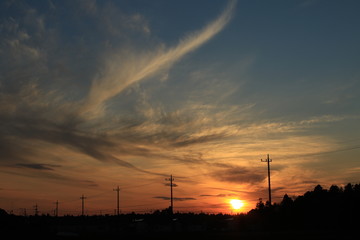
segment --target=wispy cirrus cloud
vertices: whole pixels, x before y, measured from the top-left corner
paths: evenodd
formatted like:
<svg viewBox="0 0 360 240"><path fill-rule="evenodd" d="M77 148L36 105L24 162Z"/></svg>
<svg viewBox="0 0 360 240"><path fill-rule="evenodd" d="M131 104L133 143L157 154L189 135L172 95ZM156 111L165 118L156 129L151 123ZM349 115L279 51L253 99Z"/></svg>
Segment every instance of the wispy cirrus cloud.
<svg viewBox="0 0 360 240"><path fill-rule="evenodd" d="M238 196L238 194L233 194L229 193L231 194L203 194L199 196L202 197L218 197L222 198L225 197L229 197Z"/></svg>
<svg viewBox="0 0 360 240"><path fill-rule="evenodd" d="M227 167L216 166L210 162L229 156L238 145L233 143L234 138L241 143L240 149L254 152L264 147L262 135L272 135L272 139L266 141L266 148L280 148L280 146L301 145L313 139L297 137L296 134L319 124L341 121L347 118L328 115L315 117L298 121L261 121L252 119L255 103L239 105L223 105L204 104L188 101L185 106L172 110L165 110L160 106L145 105L143 112L137 112L126 121L121 117L96 121L107 102L121 93L131 85L166 70L183 57L201 46L212 38L224 28L231 18L236 1L231 1L218 18L199 31L191 34L179 41L178 45L168 48L160 47L155 50L139 52L132 49L121 49L105 59L103 69L99 70L91 85L87 97L78 101L72 101L57 91L46 91L38 86L35 81L29 81L27 85L22 85L17 91L0 93L0 116L4 132L0 140L6 148L4 161L11 159L25 164L34 160L41 148L19 144L17 138L23 142L29 139L64 146L72 151L86 155L105 163L112 163L141 172L150 173L133 164L130 159L146 157L150 158L159 157L190 164L203 164L215 171L221 171L226 176ZM42 65L43 51L36 53L39 48L28 43L31 33L26 31L16 22L8 22L7 26L12 29L13 35L7 37L13 53L33 54L31 60L39 63L39 69L44 73L47 68ZM131 15L129 20L134 27L147 26L145 20L140 16ZM103 11L94 2L87 6L90 11L86 12L95 16ZM37 33L47 33L41 23L45 19L34 15L30 15L38 21ZM313 146L308 144L306 153L313 154L315 149L323 146L319 144ZM200 147L192 157L188 153L195 146ZM28 154L22 154L15 152L18 146ZM202 152L209 152L210 148L213 154L211 158ZM204 77L194 73L200 81ZM248 181L257 179L249 176ZM236 167L235 163L227 164Z"/></svg>
<svg viewBox="0 0 360 240"><path fill-rule="evenodd" d="M24 163L18 163L14 165L18 167L20 167L33 169L42 170L49 170L53 171L55 169L53 168L61 167L61 165L50 164L38 163L28 163L30 164Z"/></svg>
<svg viewBox="0 0 360 240"><path fill-rule="evenodd" d="M174 197L173 200L176 201L185 201L192 200L196 200L196 198L188 197L180 198L182 197ZM160 196L154 196L156 197L152 197L154 198L166 200L170 200L170 197Z"/></svg>
<svg viewBox="0 0 360 240"><path fill-rule="evenodd" d="M79 178L74 176L70 176L59 173L52 164L38 164L28 163L30 164L24 163L15 164L10 166L3 166L0 172L9 176L13 176L26 177L30 179L29 183L31 183L33 179L44 179L53 183L60 184L67 186L70 184L73 186L97 187L99 186L95 181L91 180L87 180L87 178ZM19 168L24 169L19 172Z"/></svg>
<svg viewBox="0 0 360 240"><path fill-rule="evenodd" d="M147 174L162 174L141 169L126 159L129 156L144 156L155 155L151 145L146 146L150 141L141 142L146 137L143 133L135 136L132 126L127 133L126 128L118 123L113 127L123 130L122 134L113 136L111 132L96 130L104 122L91 121L101 115L97 115L108 100L120 93L133 83L147 78L171 66L177 61L206 42L223 29L230 19L236 2L231 0L228 5L219 17L203 29L180 40L178 45L167 50L160 48L154 51L150 51L145 54L127 50L120 50L105 60L104 67L97 75L93 81L88 94L83 100L75 101L58 91L49 90L41 85L42 81L35 79L42 79L46 76L57 75L56 71L50 69L43 60L43 56L55 54L54 47L51 41L46 43L40 54L37 44L43 45L43 36L51 32L46 29L46 24L39 25L36 33L26 31L21 21L12 20L4 25L9 27L6 43L11 47L7 54L13 57L19 53L33 56L23 61L35 63L37 71L31 73L33 77L27 78L31 72L25 71L26 81L19 81L19 74L13 75L8 70L6 85L0 85L0 118L2 135L0 139L2 146L7 146L1 162L18 162L18 167L47 170L54 169L47 165L42 165L34 162L39 155L44 144L51 146L62 146L72 151L86 155L102 162L109 162ZM86 5L86 13L95 16L101 12L94 2ZM46 18L36 11L32 11L29 16L37 20L38 25ZM140 16L131 16L130 22L143 26L144 19ZM33 38L32 34L42 35L32 43L34 47L26 40ZM13 89L9 84L11 79L22 83ZM125 141L120 139L130 132L135 137ZM15 148L25 150L21 153L16 152ZM126 53L127 60L124 60L122 53ZM62 60L61 55L55 69ZM145 124L141 122L136 127L140 127ZM118 156L125 154L125 160ZM51 8L56 9L56 5L52 4ZM17 62L14 67L23 64ZM51 59L47 64L54 64ZM140 140L140 144L133 143ZM90 119L85 117L91 115Z"/></svg>
<svg viewBox="0 0 360 240"><path fill-rule="evenodd" d="M217 170L209 174L218 181L229 182L242 183L251 183L253 184L261 182L266 178L266 174L262 173L264 172L257 169L251 169L244 167L239 166L236 166L226 169Z"/></svg>
<svg viewBox="0 0 360 240"><path fill-rule="evenodd" d="M106 101L115 96L132 84L136 82L147 78L157 73L170 67L184 56L202 45L222 30L231 18L236 1L230 1L226 8L218 18L209 24L203 29L188 36L180 41L178 45L167 50L160 49L152 52L134 54L130 51L120 52L107 59L103 70L93 81L88 95L82 104L79 110L82 115L97 116L103 110L103 106ZM123 59L126 55L126 60Z"/></svg>

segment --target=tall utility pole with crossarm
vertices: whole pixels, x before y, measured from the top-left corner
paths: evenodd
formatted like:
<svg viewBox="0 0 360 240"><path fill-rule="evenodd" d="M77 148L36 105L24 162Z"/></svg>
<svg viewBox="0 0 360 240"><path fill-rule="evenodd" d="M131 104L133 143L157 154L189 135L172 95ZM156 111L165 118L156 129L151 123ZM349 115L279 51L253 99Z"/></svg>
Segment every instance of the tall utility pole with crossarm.
<svg viewBox="0 0 360 240"><path fill-rule="evenodd" d="M171 177L164 180L170 181L170 201L171 205L170 206L170 211L172 215L173 213L173 186L177 186L174 184L173 185L174 177L173 179L172 175L169 176Z"/></svg>
<svg viewBox="0 0 360 240"><path fill-rule="evenodd" d="M82 201L82 216L84 216L84 201L86 198L86 196L85 198L83 194L80 198Z"/></svg>
<svg viewBox="0 0 360 240"><path fill-rule="evenodd" d="M267 159L263 160L262 158L261 161L262 162L267 162L268 170L268 184L269 200L269 205L271 206L272 201L271 200L271 188L270 173L270 162L272 162L272 159L269 158L269 154L267 154Z"/></svg>
<svg viewBox="0 0 360 240"><path fill-rule="evenodd" d="M120 189L118 185L116 189L114 189L112 190L117 192L117 215L120 215L119 202L119 195Z"/></svg>
<svg viewBox="0 0 360 240"><path fill-rule="evenodd" d="M58 217L58 206L59 204L58 199L55 203L56 205L54 213L55 216Z"/></svg>

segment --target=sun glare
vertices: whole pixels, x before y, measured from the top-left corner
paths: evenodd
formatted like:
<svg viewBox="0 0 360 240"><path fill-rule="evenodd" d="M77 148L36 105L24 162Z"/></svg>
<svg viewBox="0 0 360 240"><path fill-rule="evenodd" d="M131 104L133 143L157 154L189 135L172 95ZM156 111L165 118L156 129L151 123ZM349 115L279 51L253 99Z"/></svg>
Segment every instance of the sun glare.
<svg viewBox="0 0 360 240"><path fill-rule="evenodd" d="M231 199L230 202L231 205L234 210L238 210L242 208L244 205L243 201L236 199Z"/></svg>

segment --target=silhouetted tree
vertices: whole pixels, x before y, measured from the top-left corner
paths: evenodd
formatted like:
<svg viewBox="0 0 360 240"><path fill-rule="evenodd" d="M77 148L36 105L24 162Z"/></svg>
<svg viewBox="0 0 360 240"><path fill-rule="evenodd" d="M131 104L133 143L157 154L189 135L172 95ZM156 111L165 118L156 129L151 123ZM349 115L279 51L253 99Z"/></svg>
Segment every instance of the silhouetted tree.
<svg viewBox="0 0 360 240"><path fill-rule="evenodd" d="M256 205L256 209L261 210L263 210L265 206L266 205L262 202L262 198L259 198L259 201Z"/></svg>
<svg viewBox="0 0 360 240"><path fill-rule="evenodd" d="M353 188L353 189L358 195L360 192L360 184L355 184Z"/></svg>
<svg viewBox="0 0 360 240"><path fill-rule="evenodd" d="M353 187L351 183L348 183L344 188L344 192L348 194L351 194L353 191Z"/></svg>
<svg viewBox="0 0 360 240"><path fill-rule="evenodd" d="M341 192L343 190L336 185L332 185L329 189L330 194L331 193L335 193L336 194Z"/></svg>
<svg viewBox="0 0 360 240"><path fill-rule="evenodd" d="M266 201L265 205L268 209L269 208L272 206L270 202L271 201Z"/></svg>
<svg viewBox="0 0 360 240"><path fill-rule="evenodd" d="M4 209L0 208L0 217L7 216L8 216L8 214Z"/></svg>
<svg viewBox="0 0 360 240"><path fill-rule="evenodd" d="M283 199L281 203L280 204L281 207L289 208L293 206L294 201L286 194L283 196Z"/></svg>
<svg viewBox="0 0 360 240"><path fill-rule="evenodd" d="M323 191L323 187L321 185L317 185L314 189L314 192L317 193L321 193Z"/></svg>

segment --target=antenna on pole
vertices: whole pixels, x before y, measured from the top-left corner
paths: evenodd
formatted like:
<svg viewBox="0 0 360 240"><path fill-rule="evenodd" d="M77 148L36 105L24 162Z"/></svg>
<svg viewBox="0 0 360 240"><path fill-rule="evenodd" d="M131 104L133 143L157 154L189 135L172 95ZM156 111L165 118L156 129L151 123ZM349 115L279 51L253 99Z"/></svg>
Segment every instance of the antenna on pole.
<svg viewBox="0 0 360 240"><path fill-rule="evenodd" d="M262 162L267 162L268 170L268 184L269 200L269 205L271 206L272 201L271 200L271 188L270 173L270 162L272 162L272 159L269 158L269 154L267 154L267 159L263 160L262 158L261 161Z"/></svg>
<svg viewBox="0 0 360 240"><path fill-rule="evenodd" d="M170 178L167 178L164 180L169 181L170 181L170 192L171 196L170 201L171 205L170 206L170 213L173 214L173 186L178 186L175 184L173 184L174 178L173 179L172 175L170 175Z"/></svg>
<svg viewBox="0 0 360 240"><path fill-rule="evenodd" d="M80 198L82 201L82 216L84 216L84 201L86 198L86 196L85 198L83 194Z"/></svg>
<svg viewBox="0 0 360 240"><path fill-rule="evenodd" d="M117 191L117 215L120 215L119 204L119 195L120 189L118 185L116 189L113 189L113 191Z"/></svg>

